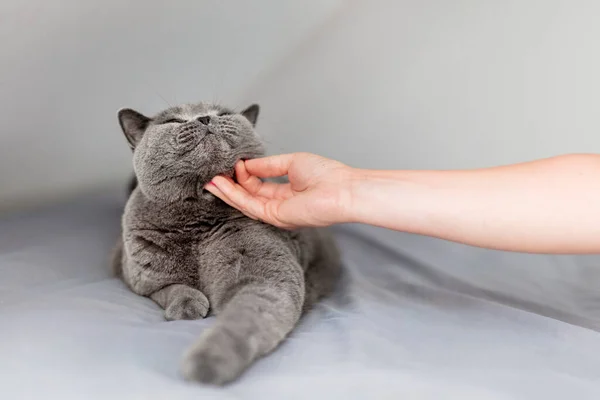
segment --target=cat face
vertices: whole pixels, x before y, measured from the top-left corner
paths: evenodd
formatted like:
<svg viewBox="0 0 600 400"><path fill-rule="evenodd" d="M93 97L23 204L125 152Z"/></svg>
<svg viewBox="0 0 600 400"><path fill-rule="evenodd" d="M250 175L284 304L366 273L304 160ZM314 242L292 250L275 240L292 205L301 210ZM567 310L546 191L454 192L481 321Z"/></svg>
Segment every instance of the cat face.
<svg viewBox="0 0 600 400"><path fill-rule="evenodd" d="M177 106L167 109L150 118L130 109L123 109L118 112L119 123L133 151L133 163L139 186L144 195L152 199L171 202L196 200L203 195L203 187L215 176L221 174L231 175L237 160L262 156L264 152L261 140L253 130L260 110L256 104L239 113L215 104L204 103Z"/></svg>

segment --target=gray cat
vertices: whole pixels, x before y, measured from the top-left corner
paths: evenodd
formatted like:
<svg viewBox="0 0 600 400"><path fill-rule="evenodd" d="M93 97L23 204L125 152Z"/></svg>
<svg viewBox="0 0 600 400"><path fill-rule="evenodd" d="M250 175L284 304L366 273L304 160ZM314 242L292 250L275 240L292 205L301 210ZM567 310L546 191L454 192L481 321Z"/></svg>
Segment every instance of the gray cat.
<svg viewBox="0 0 600 400"><path fill-rule="evenodd" d="M197 319L207 316L210 311L218 316L214 324L204 332L184 357L181 370L185 379L220 385L234 380L256 360L272 351L294 328L302 314L321 297L330 293L340 273L340 258L333 239L323 230L314 229L282 230L249 218L203 189L214 176L221 174L232 176L236 160L263 156L263 146L254 129L259 110L256 104L239 113L214 104L201 103L170 108L150 118L130 109L119 110L118 117L121 127L132 149L134 170L137 180L126 206L122 221L122 240L118 245L113 267L132 291L140 295L149 297L164 308L166 320Z"/></svg>

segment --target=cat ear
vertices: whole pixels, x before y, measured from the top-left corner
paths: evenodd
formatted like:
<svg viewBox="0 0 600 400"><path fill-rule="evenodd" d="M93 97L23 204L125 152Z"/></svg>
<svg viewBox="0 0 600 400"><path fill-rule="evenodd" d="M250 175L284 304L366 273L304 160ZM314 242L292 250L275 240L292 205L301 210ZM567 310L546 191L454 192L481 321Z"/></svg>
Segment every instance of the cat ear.
<svg viewBox="0 0 600 400"><path fill-rule="evenodd" d="M248 107L240 113L242 115L250 121L253 126L257 125L256 124L260 109L259 105L257 104L252 104L252 105Z"/></svg>
<svg viewBox="0 0 600 400"><path fill-rule="evenodd" d="M125 108L119 110L117 116L122 130L132 149L139 143L151 119L131 109Z"/></svg>

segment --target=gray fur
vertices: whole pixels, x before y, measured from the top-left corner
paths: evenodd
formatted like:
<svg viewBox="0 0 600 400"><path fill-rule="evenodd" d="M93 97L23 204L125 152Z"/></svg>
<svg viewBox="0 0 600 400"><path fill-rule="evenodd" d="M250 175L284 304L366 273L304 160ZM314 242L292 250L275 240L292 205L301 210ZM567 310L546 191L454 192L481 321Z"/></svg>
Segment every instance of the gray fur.
<svg viewBox="0 0 600 400"><path fill-rule="evenodd" d="M181 370L185 379L214 384L223 384L234 380L257 359L269 353L292 331L302 314L321 297L328 294L337 280L340 264L338 251L331 237L324 230L306 229L287 231L250 219L204 190L205 184L218 174L232 175L235 162L240 159L263 156L263 145L253 129L258 113L258 106L252 106L239 113L211 104L201 103L170 108L150 119L130 109L119 110L119 122L132 149L137 185L133 182L132 191L124 212L122 223L122 240L118 243L113 263L116 272L135 293L151 298L165 310L165 318L169 320L203 318L210 312L218 315L214 324L205 331L184 357Z"/></svg>

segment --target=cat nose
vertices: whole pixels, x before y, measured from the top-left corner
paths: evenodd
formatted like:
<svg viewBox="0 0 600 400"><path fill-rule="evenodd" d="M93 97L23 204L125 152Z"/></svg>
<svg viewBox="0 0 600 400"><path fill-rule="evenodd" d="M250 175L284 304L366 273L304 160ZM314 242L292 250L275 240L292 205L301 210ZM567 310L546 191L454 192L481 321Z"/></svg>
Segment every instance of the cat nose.
<svg viewBox="0 0 600 400"><path fill-rule="evenodd" d="M209 125L210 121L210 116L203 116L196 119L202 124L205 125Z"/></svg>

